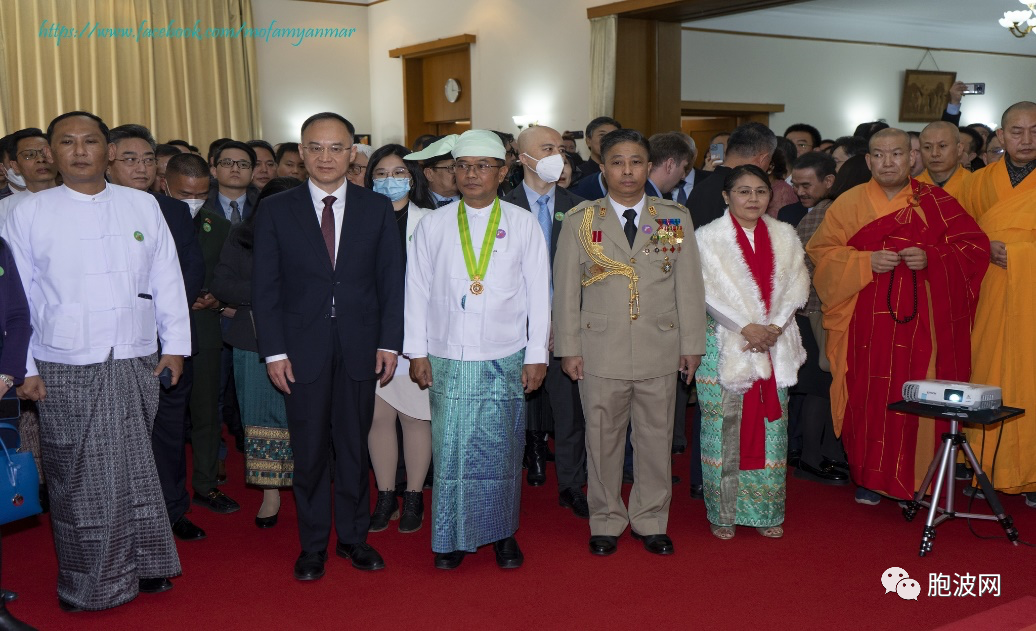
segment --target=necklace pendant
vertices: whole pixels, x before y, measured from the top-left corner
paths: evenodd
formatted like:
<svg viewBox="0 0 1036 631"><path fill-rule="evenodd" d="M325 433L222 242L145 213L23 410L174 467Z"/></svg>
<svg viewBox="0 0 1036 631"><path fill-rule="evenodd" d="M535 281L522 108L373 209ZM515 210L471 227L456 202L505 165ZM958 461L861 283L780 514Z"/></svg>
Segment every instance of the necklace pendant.
<svg viewBox="0 0 1036 631"><path fill-rule="evenodd" d="M471 293L474 295L479 295L483 293L484 287L480 280L476 277L473 281L470 286Z"/></svg>

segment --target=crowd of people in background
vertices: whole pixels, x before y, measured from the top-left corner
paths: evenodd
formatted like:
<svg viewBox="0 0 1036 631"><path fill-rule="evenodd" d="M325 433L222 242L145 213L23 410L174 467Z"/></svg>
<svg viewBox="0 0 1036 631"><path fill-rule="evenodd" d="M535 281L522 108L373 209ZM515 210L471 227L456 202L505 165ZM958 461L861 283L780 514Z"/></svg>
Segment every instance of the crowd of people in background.
<svg viewBox="0 0 1036 631"><path fill-rule="evenodd" d="M291 142L216 138L204 153L185 139L158 144L149 129L133 123L111 128L91 112L71 112L0 139L0 395L23 399L20 433L39 461L59 561L58 598L65 611L106 609L169 588L181 570L174 540L197 541L208 535L187 516L192 504L223 515L242 507L219 488L233 475L261 493L255 526L276 527L283 490L294 491L301 551L293 575L306 582L322 577L332 527L338 554L363 571L387 565L367 537L397 522L401 534L421 531L428 514L435 567L453 570L481 546L492 544L500 568L517 569L525 560L516 538L522 483L543 486L553 461L560 507L589 522L591 554L614 555L626 529L653 554L674 554L667 528L673 485L687 474L690 499L704 500L711 533L726 542L744 525L771 539L783 536L787 474L826 485L855 485L856 503L912 499L938 443L942 423L888 410L906 379L937 378L1000 385L1006 404L1036 409L1030 270L1036 201L1036 105L1025 101L1007 109L997 130L980 123L959 127L963 84L954 84L942 119L910 133L876 120L832 140L804 122L777 134L753 121L710 137L704 157L689 134L677 130L645 136L610 117L596 117L579 133L532 125L517 135L483 129L376 147L355 143L355 127L338 113L314 114ZM968 429L995 487L1036 506L1036 428L1009 422L999 436ZM11 615L0 597L0 629L30 629ZM244 452L245 471L226 471L227 450ZM691 470L673 476L671 456L687 452ZM973 473L961 462L956 475L970 481ZM621 485L634 485L626 505Z"/></svg>

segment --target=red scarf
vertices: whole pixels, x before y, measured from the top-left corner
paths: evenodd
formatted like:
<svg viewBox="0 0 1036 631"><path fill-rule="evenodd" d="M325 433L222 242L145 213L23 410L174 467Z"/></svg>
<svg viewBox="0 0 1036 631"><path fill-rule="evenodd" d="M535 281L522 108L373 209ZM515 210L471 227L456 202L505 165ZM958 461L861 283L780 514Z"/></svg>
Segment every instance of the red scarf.
<svg viewBox="0 0 1036 631"><path fill-rule="evenodd" d="M756 380L744 395L743 401L740 437L740 470L756 470L765 468L765 420L772 422L781 417L782 413L771 362L771 376L765 380ZM774 255L765 222L761 219L757 222L755 230L755 249L751 245L743 228L731 214L739 247L761 296L767 313L771 308L772 282L774 274Z"/></svg>

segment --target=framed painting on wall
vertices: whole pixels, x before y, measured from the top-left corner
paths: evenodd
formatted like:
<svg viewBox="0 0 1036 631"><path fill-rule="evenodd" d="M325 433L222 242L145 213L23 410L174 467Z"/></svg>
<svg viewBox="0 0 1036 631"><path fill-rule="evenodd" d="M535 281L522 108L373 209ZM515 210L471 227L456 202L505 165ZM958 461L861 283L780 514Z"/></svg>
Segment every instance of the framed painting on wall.
<svg viewBox="0 0 1036 631"><path fill-rule="evenodd" d="M949 90L956 78L956 72L906 70L899 117L900 122L929 122L940 120L947 104Z"/></svg>

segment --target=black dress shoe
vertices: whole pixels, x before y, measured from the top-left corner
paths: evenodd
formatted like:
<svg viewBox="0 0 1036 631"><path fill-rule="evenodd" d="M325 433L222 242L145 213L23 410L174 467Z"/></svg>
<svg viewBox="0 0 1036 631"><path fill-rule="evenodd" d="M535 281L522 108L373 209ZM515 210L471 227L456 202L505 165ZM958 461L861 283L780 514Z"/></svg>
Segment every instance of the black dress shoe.
<svg viewBox="0 0 1036 631"><path fill-rule="evenodd" d="M374 548L365 542L350 544L346 544L339 542L336 546L336 553L339 557L350 559L353 567L365 571L372 571L384 569L385 565L382 557Z"/></svg>
<svg viewBox="0 0 1036 631"><path fill-rule="evenodd" d="M421 528L423 521L424 506L423 505L423 491L405 491L403 497L403 505L398 528L400 533L409 533L417 531Z"/></svg>
<svg viewBox="0 0 1036 631"><path fill-rule="evenodd" d="M530 486L542 486L546 481L546 432L540 432L528 431L524 460L524 465L527 470L527 481Z"/></svg>
<svg viewBox="0 0 1036 631"><path fill-rule="evenodd" d="M664 555L671 555L675 552L672 540L666 534L644 535L640 535L631 529L631 534L633 538L642 541L645 549L653 554Z"/></svg>
<svg viewBox="0 0 1036 631"><path fill-rule="evenodd" d="M589 541L589 547L591 554L599 556L607 556L616 553L618 537L614 536L596 535L592 535Z"/></svg>
<svg viewBox="0 0 1036 631"><path fill-rule="evenodd" d="M18 594L14 591L3 589L5 590L0 590L0 599L4 603L12 602L18 599Z"/></svg>
<svg viewBox="0 0 1036 631"><path fill-rule="evenodd" d="M571 489L564 489L559 494L559 505L570 509L574 515L585 520L589 518L589 512L588 503L586 497L581 490Z"/></svg>
<svg viewBox="0 0 1036 631"><path fill-rule="evenodd" d="M513 536L502 540L497 541L493 543L497 565L502 569L515 569L520 568L524 561L524 557L516 540Z"/></svg>
<svg viewBox="0 0 1036 631"><path fill-rule="evenodd" d="M206 534L204 530L199 527L192 522L185 516L181 516L172 526L172 533L179 539L185 541L191 541L200 540L206 538Z"/></svg>
<svg viewBox="0 0 1036 631"><path fill-rule="evenodd" d="M35 627L23 622L15 617L8 611L3 603L0 603L0 631L38 631Z"/></svg>
<svg viewBox="0 0 1036 631"><path fill-rule="evenodd" d="M301 581L310 581L319 579L324 576L325 571L324 566L326 561L327 555L326 551L301 553L294 566L294 574L295 578Z"/></svg>
<svg viewBox="0 0 1036 631"><path fill-rule="evenodd" d="M437 569L450 570L457 568L461 563L466 555L465 551L458 550L446 553L436 553L435 556L434 564Z"/></svg>
<svg viewBox="0 0 1036 631"><path fill-rule="evenodd" d="M219 490L214 488L205 493L194 492L192 503L203 506L214 512L221 514L227 514L235 512L240 509L240 505Z"/></svg>
<svg viewBox="0 0 1036 631"><path fill-rule="evenodd" d="M61 610L67 613L75 613L84 611L84 609L74 604L63 599L59 598L59 606Z"/></svg>
<svg viewBox="0 0 1036 631"><path fill-rule="evenodd" d="M693 499L704 499L703 484L690 484L690 497Z"/></svg>
<svg viewBox="0 0 1036 631"><path fill-rule="evenodd" d="M848 463L844 461L837 461L826 458L822 458L820 469L825 470L832 468L839 469L847 474L850 471Z"/></svg>
<svg viewBox="0 0 1036 631"><path fill-rule="evenodd" d="M797 467L800 462L802 451L800 450L792 450L787 452L787 467Z"/></svg>
<svg viewBox="0 0 1036 631"><path fill-rule="evenodd" d="M139 593L153 594L167 591L173 588L173 584L166 578L143 578L138 581Z"/></svg>
<svg viewBox="0 0 1036 631"><path fill-rule="evenodd" d="M391 520L398 519L400 515L399 510L398 498L395 491L383 491L379 490L375 507L371 515L369 532L379 532L385 530Z"/></svg>
<svg viewBox="0 0 1036 631"><path fill-rule="evenodd" d="M822 484L833 485L845 485L849 484L849 478L848 474L835 467L825 468L815 468L805 462L800 460L799 466L794 470L794 476L798 478L814 481Z"/></svg>
<svg viewBox="0 0 1036 631"><path fill-rule="evenodd" d="M255 517L255 524L258 528L263 529L271 528L275 526L278 521L278 517L279 513L275 513L274 515L266 517Z"/></svg>

